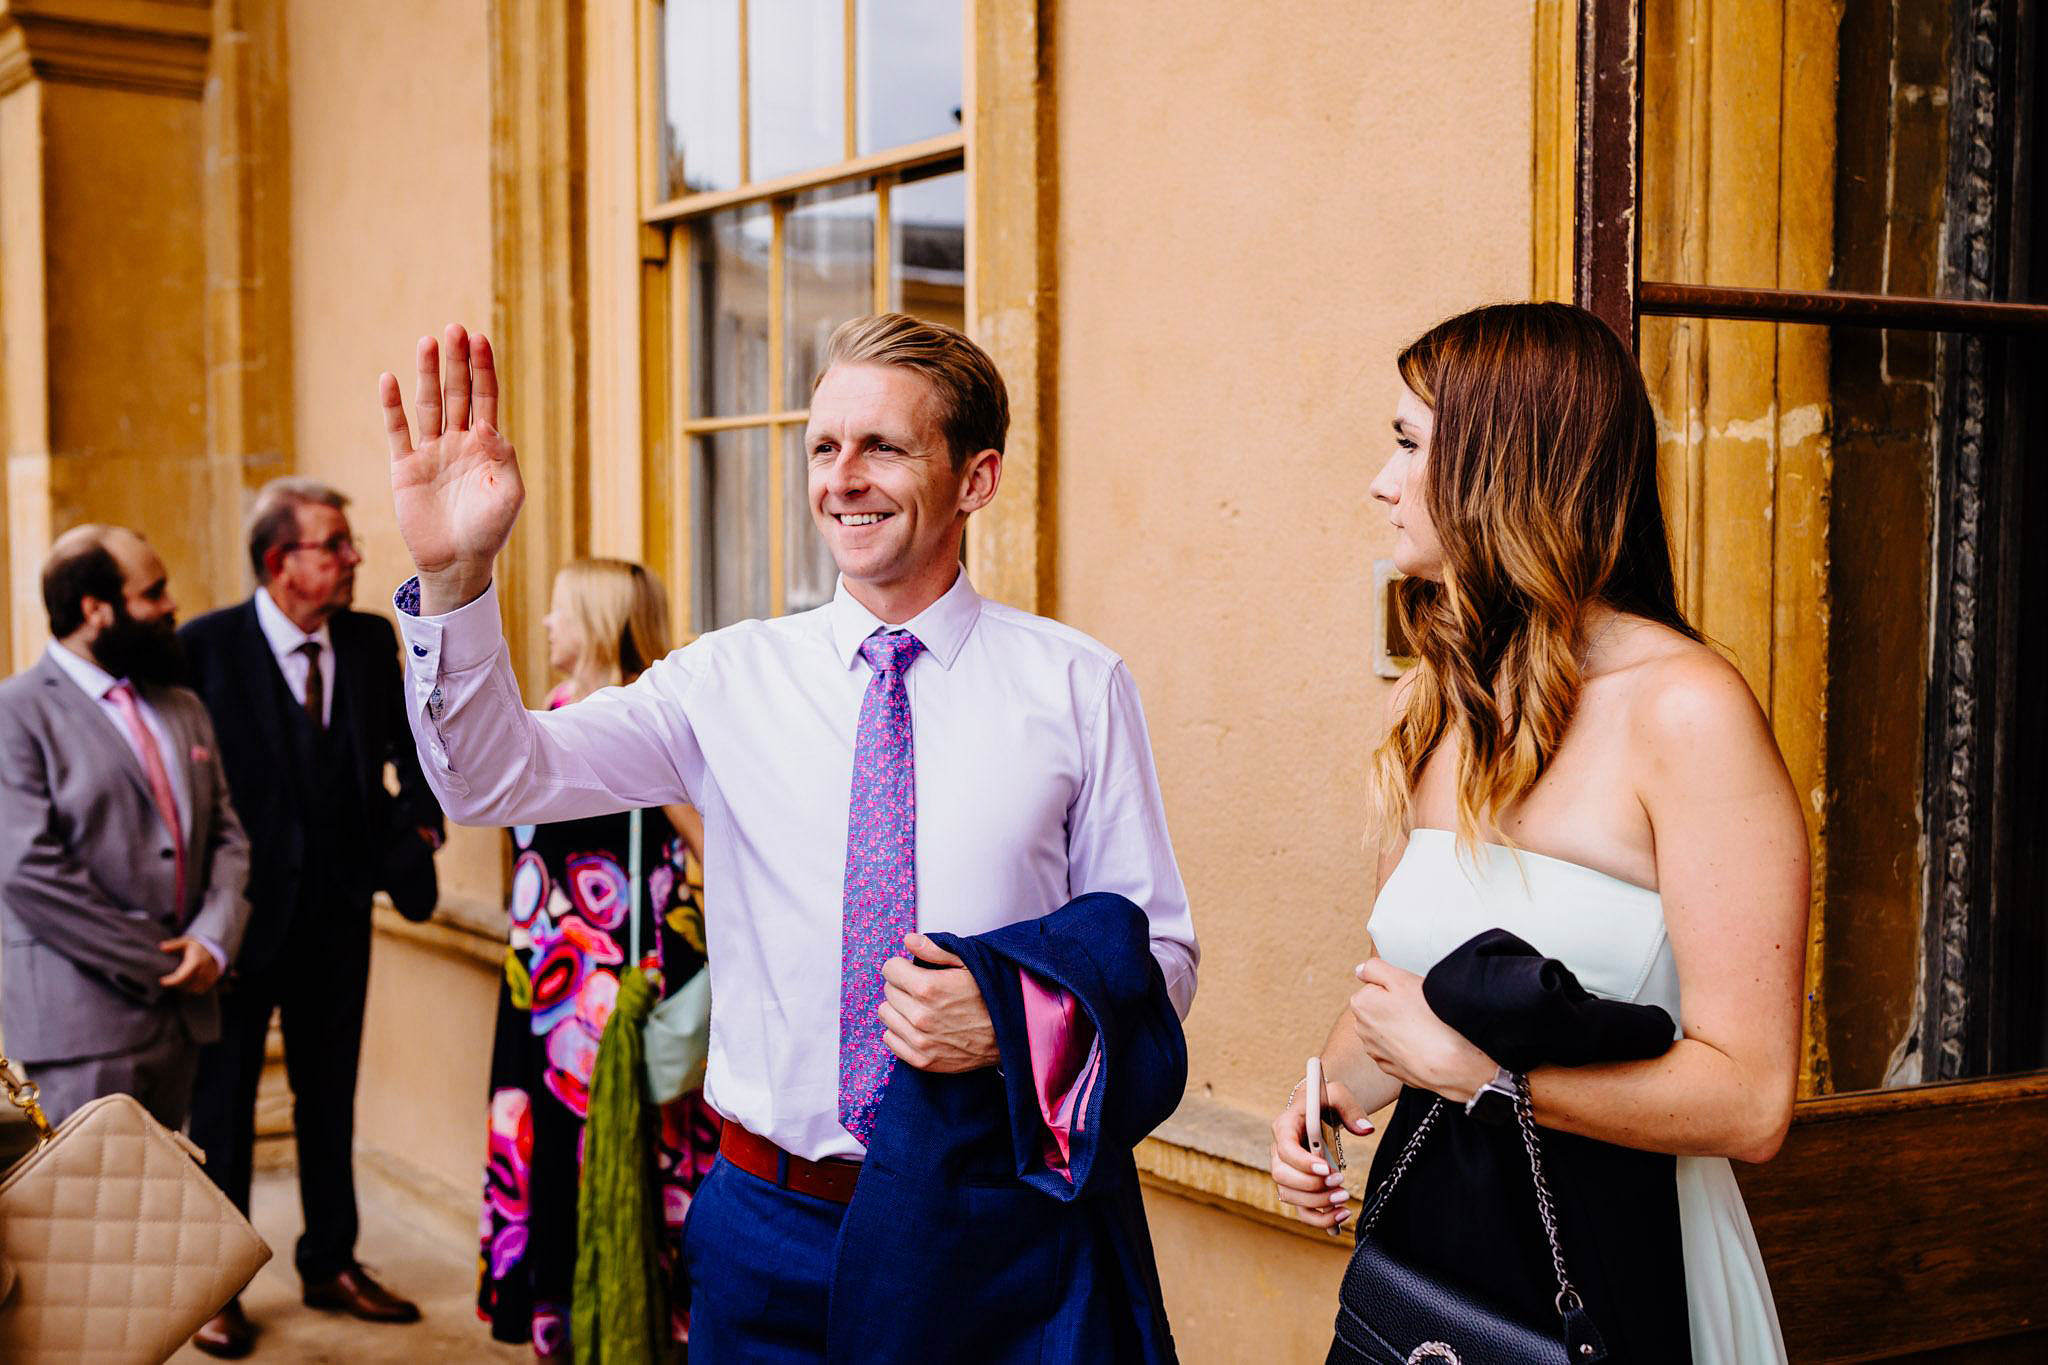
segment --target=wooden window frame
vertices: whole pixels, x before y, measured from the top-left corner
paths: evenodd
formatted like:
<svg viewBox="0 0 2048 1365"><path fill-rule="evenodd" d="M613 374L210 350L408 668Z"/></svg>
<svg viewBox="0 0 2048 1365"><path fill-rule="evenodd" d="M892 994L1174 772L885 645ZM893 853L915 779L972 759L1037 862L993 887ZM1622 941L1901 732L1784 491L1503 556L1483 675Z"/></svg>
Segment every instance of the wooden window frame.
<svg viewBox="0 0 2048 1365"><path fill-rule="evenodd" d="M1929 945L1922 1046L1933 1061L1929 1085L1801 1100L1786 1147L1775 1162L1742 1172L1794 1359L1853 1360L2009 1336L2048 1320L2048 1282L2026 1269L2048 1263L2048 1195L2029 1177L2048 1123L2048 1071L1959 1080L2000 1024L1970 1003L1996 947L1991 909L1999 807L1986 819L1980 805L1993 786L1994 731L2014 715L2014 697L1999 694L1990 639L1977 620L2011 584L1943 581L1935 651L1961 658L1930 685L1928 773L1959 771L1929 788ZM2008 190L2000 152L2024 169L2015 112L1996 108L1997 82L2022 21L2040 25L2040 7L2025 0L1971 0L1956 41L1976 44L1972 84L1973 150L1991 152L1990 189L1970 200L1971 226L1949 249L1966 297L1916 297L1815 290L1753 289L1642 279L1639 211L1643 34L1640 0L1579 0L1573 296L1635 347L1642 316L1685 317L1935 331L1959 335L1962 380L1981 400L1987 356L2048 340L2048 305L1999 297L2027 272L1984 268L1986 234L2003 231L2025 243L2024 224L1998 220L1998 203L1978 200ZM1973 535L1991 500L1983 488L1942 512L1941 536ZM1960 559L1979 566L1986 558L1971 541ZM2039 780L2019 798L2039 802Z"/></svg>
<svg viewBox="0 0 2048 1365"><path fill-rule="evenodd" d="M666 333L657 349L665 374L660 406L666 422L650 484L669 502L652 543L675 590L673 607L685 629L709 629L697 584L692 497L693 452L698 438L722 432L764 431L767 439L767 466L768 612L779 615L788 610L789 522L784 465L787 431L808 421L808 408L785 405L785 222L803 195L849 186L875 194L872 305L877 312L890 308L891 195L906 178L969 172L967 129L863 155L857 153L857 0L844 0L842 46L845 80L841 158L800 171L760 180L751 179L749 23L750 0L737 0L739 183L730 188L664 197L656 137L664 126L659 77L663 14L660 4L646 6L640 68L640 202L645 254L662 272L659 323ZM690 346L696 259L690 236L693 226L717 214L759 206L770 213L772 239L768 285L767 403L760 410L712 416L698 412ZM964 33L962 110L964 122L973 34ZM973 24L972 5L965 5L964 26Z"/></svg>

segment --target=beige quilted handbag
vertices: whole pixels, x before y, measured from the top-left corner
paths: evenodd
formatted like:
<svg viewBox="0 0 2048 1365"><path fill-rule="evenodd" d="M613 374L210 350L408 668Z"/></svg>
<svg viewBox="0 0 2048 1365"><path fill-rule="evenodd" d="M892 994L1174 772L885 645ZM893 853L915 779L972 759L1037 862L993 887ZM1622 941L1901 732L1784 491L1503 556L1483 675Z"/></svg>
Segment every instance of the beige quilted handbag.
<svg viewBox="0 0 2048 1365"><path fill-rule="evenodd" d="M113 1364L160 1365L251 1280L272 1253L245 1218L199 1169L197 1148L156 1122L133 1097L117 1093L86 1104L53 1132L42 1115L33 1083L17 1083L5 1058L0 1056L0 1082L38 1129L39 1144L0 1179L0 1262L13 1270L13 1290L0 1304L0 1360L8 1365Z"/></svg>

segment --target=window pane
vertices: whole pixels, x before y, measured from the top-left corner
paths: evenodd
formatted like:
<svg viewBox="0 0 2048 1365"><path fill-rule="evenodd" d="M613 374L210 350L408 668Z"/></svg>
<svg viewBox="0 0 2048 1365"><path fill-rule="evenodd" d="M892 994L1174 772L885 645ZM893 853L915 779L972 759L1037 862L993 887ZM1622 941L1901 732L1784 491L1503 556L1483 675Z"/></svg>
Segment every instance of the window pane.
<svg viewBox="0 0 2048 1365"><path fill-rule="evenodd" d="M1936 576L1933 558L1939 468L1938 335L1838 327L1830 332L1831 482L1829 511L1827 756L1828 794L1824 880L1826 1025L1832 1084L1837 1091L1865 1090L1931 1076L1912 1046L1925 920L1923 831L1928 671Z"/></svg>
<svg viewBox="0 0 2048 1365"><path fill-rule="evenodd" d="M875 195L860 182L802 196L785 218L785 371L783 407L797 409L808 406L810 390L833 330L846 320L874 312Z"/></svg>
<svg viewBox="0 0 2048 1365"><path fill-rule="evenodd" d="M898 185L891 192L890 300L894 309L965 330L965 176L961 171Z"/></svg>
<svg viewBox="0 0 2048 1365"><path fill-rule="evenodd" d="M1971 51L1953 44L1951 4L1849 4L1824 25L1833 51L1802 33L1784 7L1698 6L1683 0L1651 0L1642 7L1641 279L1729 287L1824 289L1921 296L1959 293L1941 266L1943 227L1959 212L1950 195L1951 106L1966 107ZM1722 91L1751 90L1755 98L1730 99ZM1812 80L1815 67L1834 77Z"/></svg>
<svg viewBox="0 0 2048 1365"><path fill-rule="evenodd" d="M1945 673L1930 634L1943 578L1937 554L1937 516L1947 442L1939 403L1942 337L1930 333L1645 317L1639 349L1658 415L1665 510L1675 528L1681 582L1690 584L1688 615L1710 640L1731 649L1795 756L1815 724L1821 744L1813 798L1821 801L1823 856L1814 866L1824 931L1816 1055L1826 1060L1817 1080L1823 1092L1862 1091L1929 1079L1918 1038L1929 929L1927 795L1930 658ZM1822 705L1790 693L1772 674L1803 669L1817 643L1825 676ZM1786 591L1802 578L1819 580L1818 600Z"/></svg>
<svg viewBox="0 0 2048 1365"><path fill-rule="evenodd" d="M751 178L759 181L844 160L845 78L842 0L751 0L748 16Z"/></svg>
<svg viewBox="0 0 2048 1365"><path fill-rule="evenodd" d="M663 12L662 62L664 195L671 198L686 192L732 188L739 181L739 43L738 0L670 0Z"/></svg>
<svg viewBox="0 0 2048 1365"><path fill-rule="evenodd" d="M772 216L765 205L753 205L696 219L691 226L696 287L692 294L691 363L694 369L694 416L733 416L763 412L768 404L769 285L773 238Z"/></svg>
<svg viewBox="0 0 2048 1365"><path fill-rule="evenodd" d="M694 624L700 632L772 614L769 598L768 435L766 427L708 433L692 440L692 506L696 519L692 540L697 549L694 579Z"/></svg>
<svg viewBox="0 0 2048 1365"><path fill-rule="evenodd" d="M858 0L856 49L858 112L858 150L861 155L958 131L961 125L964 0Z"/></svg>
<svg viewBox="0 0 2048 1365"><path fill-rule="evenodd" d="M784 427L785 527L785 609L793 613L810 609L829 601L836 587L837 571L825 544L814 523L808 501L808 468L802 425Z"/></svg>

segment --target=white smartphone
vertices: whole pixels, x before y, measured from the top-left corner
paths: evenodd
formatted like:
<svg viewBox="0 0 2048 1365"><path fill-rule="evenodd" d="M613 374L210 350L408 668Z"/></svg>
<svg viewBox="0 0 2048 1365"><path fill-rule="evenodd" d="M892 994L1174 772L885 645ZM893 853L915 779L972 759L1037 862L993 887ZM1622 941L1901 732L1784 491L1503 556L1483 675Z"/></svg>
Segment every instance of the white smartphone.
<svg viewBox="0 0 2048 1365"><path fill-rule="evenodd" d="M1324 1154L1323 1122L1324 1096L1322 1068L1319 1054L1307 1059L1303 1090L1303 1100L1307 1151L1319 1158Z"/></svg>

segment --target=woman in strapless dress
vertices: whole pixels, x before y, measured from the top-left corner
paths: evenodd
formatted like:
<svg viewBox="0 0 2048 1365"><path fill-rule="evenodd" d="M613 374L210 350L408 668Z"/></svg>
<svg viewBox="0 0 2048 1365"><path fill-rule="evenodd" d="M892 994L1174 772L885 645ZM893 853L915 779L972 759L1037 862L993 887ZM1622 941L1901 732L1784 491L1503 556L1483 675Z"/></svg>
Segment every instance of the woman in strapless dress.
<svg viewBox="0 0 2048 1365"><path fill-rule="evenodd" d="M1327 1105L1354 1134L1409 1085L1463 1106L1498 1076L1497 1064L1433 1014L1421 993L1422 974L1480 930L1503 927L1567 966L1594 995L1662 1006L1679 1023L1679 1041L1654 1061L1536 1069L1526 1080L1541 1127L1674 1157L1691 1355L1695 1365L1757 1365L1786 1359L1768 1280L1729 1162L1769 1160L1788 1131L1796 1083L1810 873L1803 813L1767 722L1745 680L1680 615L1657 487L1655 423L1642 379L1631 354L1592 314L1557 303L1483 307L1439 324L1402 353L1393 452L1371 487L1395 530L1400 604L1418 662L1393 688L1371 778L1384 833L1361 981L1321 1049ZM1334 1228L1351 1215L1336 1176L1305 1149L1305 1106L1292 1102L1274 1121L1273 1172L1281 1198L1307 1223Z"/></svg>

